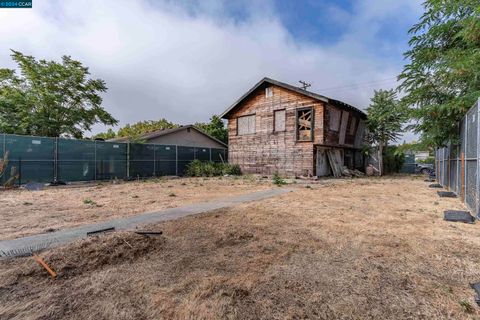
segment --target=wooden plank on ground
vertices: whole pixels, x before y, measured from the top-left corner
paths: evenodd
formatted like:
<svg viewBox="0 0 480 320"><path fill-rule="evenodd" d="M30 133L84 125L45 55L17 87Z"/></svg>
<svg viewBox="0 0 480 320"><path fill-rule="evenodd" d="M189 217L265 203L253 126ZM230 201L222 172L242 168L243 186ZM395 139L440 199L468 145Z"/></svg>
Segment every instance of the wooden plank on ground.
<svg viewBox="0 0 480 320"><path fill-rule="evenodd" d="M331 149L326 151L327 153L328 158L334 177L340 177L342 176L343 168L343 164L338 162L340 157L341 159L340 151L338 150L333 150Z"/></svg>

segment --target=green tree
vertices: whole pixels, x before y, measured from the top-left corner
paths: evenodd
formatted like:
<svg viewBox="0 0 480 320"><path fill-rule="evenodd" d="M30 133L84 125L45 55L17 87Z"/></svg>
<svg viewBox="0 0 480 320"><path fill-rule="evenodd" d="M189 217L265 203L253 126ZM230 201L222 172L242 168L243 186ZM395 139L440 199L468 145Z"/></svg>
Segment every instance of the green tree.
<svg viewBox="0 0 480 320"><path fill-rule="evenodd" d="M93 124L98 123L109 125L114 125L118 122L101 106L102 100L100 93L106 92L107 88L104 81L100 79L90 79L88 69L79 62L68 56L63 56L61 64L55 61L37 60L31 56L26 56L19 52L12 50L12 58L17 64L20 71L18 76L14 70L6 69L0 69L0 131L5 133L28 134L55 137L61 136L81 138L84 131L90 130Z"/></svg>
<svg viewBox="0 0 480 320"><path fill-rule="evenodd" d="M92 135L92 139L101 139L105 140L112 139L116 137L116 133L112 130L114 129L109 128L106 132L99 133L93 136Z"/></svg>
<svg viewBox="0 0 480 320"><path fill-rule="evenodd" d="M411 143L403 142L402 144L398 145L398 150L404 152L413 151L411 152L420 151L425 151L432 152L433 148L427 143L423 141L418 142L416 141L409 142Z"/></svg>
<svg viewBox="0 0 480 320"><path fill-rule="evenodd" d="M458 136L458 122L475 102L480 95L480 4L478 0L426 0L424 4L425 11L420 20L409 32L412 36L409 43L411 48L405 53L405 57L410 60L398 78L404 81L399 88L407 94L402 101L411 108L411 115L415 122L413 127L416 132L422 134L422 140L432 145L441 146L450 141L455 141Z"/></svg>
<svg viewBox="0 0 480 320"><path fill-rule="evenodd" d="M128 124L124 127L120 128L117 134L118 137L127 137L133 139L138 139L138 137L144 134L160 130L167 129L176 128L180 126L162 118L162 119L154 121L154 120L141 121L133 124L132 125Z"/></svg>
<svg viewBox="0 0 480 320"><path fill-rule="evenodd" d="M375 91L370 106L366 109L367 113L367 120L368 138L370 142L378 145L378 156L380 176L384 174L383 165L383 153L389 141L395 141L399 138L402 131L402 127L406 120L404 108L402 106L398 101L394 90L381 90Z"/></svg>
<svg viewBox="0 0 480 320"><path fill-rule="evenodd" d="M215 138L225 143L228 143L228 131L225 127L224 123L220 117L216 115L214 115L210 118L210 122L206 123L195 123L195 126L206 133Z"/></svg>

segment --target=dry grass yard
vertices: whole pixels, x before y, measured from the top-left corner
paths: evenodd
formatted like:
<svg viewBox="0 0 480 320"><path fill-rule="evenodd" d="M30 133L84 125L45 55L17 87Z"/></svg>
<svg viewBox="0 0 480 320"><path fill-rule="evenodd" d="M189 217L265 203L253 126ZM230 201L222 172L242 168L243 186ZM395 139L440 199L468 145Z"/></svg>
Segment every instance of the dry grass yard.
<svg viewBox="0 0 480 320"><path fill-rule="evenodd" d="M58 278L53 280L30 258L0 261L0 319L334 319L479 319L480 312L473 299L474 293L468 284L480 280L480 229L478 224L470 225L443 221L443 210L464 208L459 200L439 198L422 178L399 177L395 178L341 180L327 184L297 187L295 191L281 196L156 225L165 235L159 238L147 238L124 232L79 241L41 254L58 273Z"/></svg>
<svg viewBox="0 0 480 320"><path fill-rule="evenodd" d="M255 181L250 177L242 178L225 178L201 178L159 179L113 184L106 182L95 184L78 185L63 187L52 187L39 191L29 191L23 189L0 191L0 240L15 238L28 235L54 231L59 229L128 216L140 213L160 210L203 201L214 200L223 197L233 196L260 190L271 188L271 183Z"/></svg>

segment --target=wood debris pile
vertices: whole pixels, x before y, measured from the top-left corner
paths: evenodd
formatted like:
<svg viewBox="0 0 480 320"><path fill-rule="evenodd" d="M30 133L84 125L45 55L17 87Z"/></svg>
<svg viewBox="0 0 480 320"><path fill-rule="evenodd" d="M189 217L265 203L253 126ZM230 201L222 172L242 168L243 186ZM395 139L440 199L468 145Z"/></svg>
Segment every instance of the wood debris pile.
<svg viewBox="0 0 480 320"><path fill-rule="evenodd" d="M356 169L355 170L349 169L343 165L343 158L339 150L331 149L333 150L327 150L327 154L330 166L333 173L334 177L340 177L344 176L349 177L361 177L365 175L364 173Z"/></svg>
<svg viewBox="0 0 480 320"><path fill-rule="evenodd" d="M365 174L362 172L356 169L354 170L349 169L346 167L345 166L342 172L343 176L352 177L363 177Z"/></svg>

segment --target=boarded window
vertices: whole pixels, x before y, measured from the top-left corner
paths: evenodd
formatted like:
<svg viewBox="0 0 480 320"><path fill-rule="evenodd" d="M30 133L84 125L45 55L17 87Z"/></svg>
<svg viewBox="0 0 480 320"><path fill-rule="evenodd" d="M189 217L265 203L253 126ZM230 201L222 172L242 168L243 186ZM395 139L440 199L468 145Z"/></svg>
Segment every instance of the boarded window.
<svg viewBox="0 0 480 320"><path fill-rule="evenodd" d="M297 140L302 141L313 141L313 108L306 108L304 109L298 109L296 113L297 127Z"/></svg>
<svg viewBox="0 0 480 320"><path fill-rule="evenodd" d="M355 134L356 120L358 120L354 117L351 117L351 121L350 125L349 132L350 135L354 135Z"/></svg>
<svg viewBox="0 0 480 320"><path fill-rule="evenodd" d="M265 96L268 98L273 96L273 89L272 87L268 87L266 88L265 89Z"/></svg>
<svg viewBox="0 0 480 320"><path fill-rule="evenodd" d="M339 131L340 125L341 111L337 109L331 109L329 113L330 117L329 122L330 120L329 126L331 131Z"/></svg>
<svg viewBox="0 0 480 320"><path fill-rule="evenodd" d="M247 116L244 116L237 118L237 131L238 135L252 134L255 133L255 115L251 115Z"/></svg>
<svg viewBox="0 0 480 320"><path fill-rule="evenodd" d="M274 111L274 131L285 131L285 110L276 110L278 111Z"/></svg>

